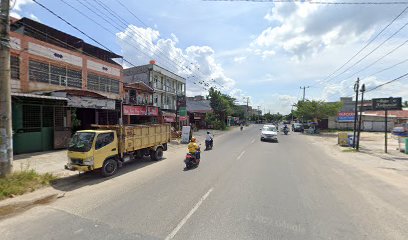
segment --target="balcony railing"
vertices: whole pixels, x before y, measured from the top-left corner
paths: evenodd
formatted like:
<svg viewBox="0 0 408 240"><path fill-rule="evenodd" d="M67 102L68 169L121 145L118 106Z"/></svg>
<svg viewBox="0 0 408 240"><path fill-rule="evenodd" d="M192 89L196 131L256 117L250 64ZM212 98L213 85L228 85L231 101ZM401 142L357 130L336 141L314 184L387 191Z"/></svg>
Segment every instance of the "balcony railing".
<svg viewBox="0 0 408 240"><path fill-rule="evenodd" d="M125 104L143 105L152 105L152 102L147 99L139 99L131 97L126 99L125 100Z"/></svg>

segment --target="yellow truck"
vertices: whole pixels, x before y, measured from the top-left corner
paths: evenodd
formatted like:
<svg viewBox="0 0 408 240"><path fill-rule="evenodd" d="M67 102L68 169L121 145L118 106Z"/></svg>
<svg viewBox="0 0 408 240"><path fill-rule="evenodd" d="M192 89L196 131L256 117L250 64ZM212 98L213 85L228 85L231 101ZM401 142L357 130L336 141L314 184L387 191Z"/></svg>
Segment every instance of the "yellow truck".
<svg viewBox="0 0 408 240"><path fill-rule="evenodd" d="M118 168L121 167L124 162L150 155L150 158L155 161L162 159L163 155L163 151L167 151L167 145L171 137L170 124L152 124L150 125L92 125L97 130L89 130L77 131L73 136L69 145L68 152L68 162L64 169L75 171L85 172L100 169L103 176L107 177L116 173Z"/></svg>

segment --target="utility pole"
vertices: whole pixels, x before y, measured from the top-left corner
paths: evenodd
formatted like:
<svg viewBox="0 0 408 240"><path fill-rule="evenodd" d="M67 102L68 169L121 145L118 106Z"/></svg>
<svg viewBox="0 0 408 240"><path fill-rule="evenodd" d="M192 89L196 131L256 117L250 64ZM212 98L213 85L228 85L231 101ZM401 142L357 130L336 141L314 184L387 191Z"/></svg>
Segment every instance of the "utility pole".
<svg viewBox="0 0 408 240"><path fill-rule="evenodd" d="M12 138L12 122L11 115L12 117L11 102L11 91L10 68L10 51L9 28L10 30L9 21L10 0L1 0L0 11L0 177L3 177L11 172L13 159Z"/></svg>
<svg viewBox="0 0 408 240"><path fill-rule="evenodd" d="M362 84L362 85L360 90L361 94L360 111L358 127L358 131L357 140L356 150L358 151L359 149L360 135L361 129L362 117L363 107L364 97L364 93L366 89L365 88L365 84Z"/></svg>
<svg viewBox="0 0 408 240"><path fill-rule="evenodd" d="M245 121L247 122L247 121L249 117L249 97L244 98L246 97L243 98L246 99L246 117Z"/></svg>
<svg viewBox="0 0 408 240"><path fill-rule="evenodd" d="M359 78L357 78L357 80L354 86L354 90L356 94L355 101L355 110L354 121L353 138L353 148L355 148L356 138L356 129L357 125L358 107L358 99L359 83Z"/></svg>
<svg viewBox="0 0 408 240"><path fill-rule="evenodd" d="M261 116L260 111L260 107L262 106L257 106L257 123L259 123L260 117Z"/></svg>
<svg viewBox="0 0 408 240"><path fill-rule="evenodd" d="M310 88L310 86L302 86L304 87L300 87L300 89L303 89L303 98L302 98L304 102L305 100L305 92L306 88Z"/></svg>

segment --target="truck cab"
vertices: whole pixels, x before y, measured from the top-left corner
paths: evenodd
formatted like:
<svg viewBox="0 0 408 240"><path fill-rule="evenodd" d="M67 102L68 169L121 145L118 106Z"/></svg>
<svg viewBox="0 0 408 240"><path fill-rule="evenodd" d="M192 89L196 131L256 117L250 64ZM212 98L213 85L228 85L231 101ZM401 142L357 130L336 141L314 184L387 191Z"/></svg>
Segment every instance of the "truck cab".
<svg viewBox="0 0 408 240"><path fill-rule="evenodd" d="M64 167L69 170L88 171L105 167L109 169L102 169L106 171L112 170L112 167L118 167L116 166L103 166L105 161L106 160L111 159L115 162L119 152L118 145L118 140L116 132L113 130L86 130L82 131L79 131L74 134L69 145L68 152L68 164ZM110 162L110 164L118 164Z"/></svg>

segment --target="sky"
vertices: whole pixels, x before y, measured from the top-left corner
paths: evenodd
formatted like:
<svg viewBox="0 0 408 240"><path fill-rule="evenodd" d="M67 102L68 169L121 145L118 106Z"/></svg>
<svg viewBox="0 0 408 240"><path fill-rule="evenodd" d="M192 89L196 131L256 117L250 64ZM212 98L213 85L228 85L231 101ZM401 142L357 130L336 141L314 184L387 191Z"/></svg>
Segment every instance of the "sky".
<svg viewBox="0 0 408 240"><path fill-rule="evenodd" d="M306 99L338 101L340 97L349 97L353 95L353 85L358 76L368 89L398 77L406 73L408 65L408 41L408 6L399 4L391 5L347 5L311 4L306 2L290 3L182 0L36 0L114 52L123 56L125 60L118 61L125 67L146 64L153 59L160 65L173 71L187 78L187 95L191 96L201 94L205 95L209 86L215 86L223 92L236 98L237 102L244 103L249 99L249 104L264 111L274 113L278 112L286 114L290 112L292 105L302 98L303 91L299 88L306 85ZM83 39L89 43L99 45L71 27L31 0L11 0L11 15L15 17L27 17ZM408 97L407 79L403 78L374 91L367 92L366 97Z"/></svg>

